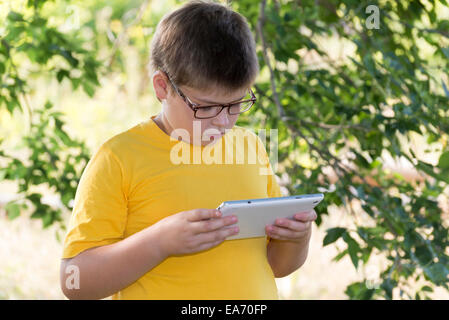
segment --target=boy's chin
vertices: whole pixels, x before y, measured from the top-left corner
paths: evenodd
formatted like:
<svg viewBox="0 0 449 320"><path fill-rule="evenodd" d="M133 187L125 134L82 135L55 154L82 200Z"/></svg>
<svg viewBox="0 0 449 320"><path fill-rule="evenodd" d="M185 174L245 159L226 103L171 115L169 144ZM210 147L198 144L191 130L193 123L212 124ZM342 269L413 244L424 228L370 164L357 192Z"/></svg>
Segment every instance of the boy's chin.
<svg viewBox="0 0 449 320"><path fill-rule="evenodd" d="M210 146L215 144L223 138L223 135L214 135L212 136L204 136L201 140L197 139L199 140L194 139L189 141L189 143L195 146Z"/></svg>

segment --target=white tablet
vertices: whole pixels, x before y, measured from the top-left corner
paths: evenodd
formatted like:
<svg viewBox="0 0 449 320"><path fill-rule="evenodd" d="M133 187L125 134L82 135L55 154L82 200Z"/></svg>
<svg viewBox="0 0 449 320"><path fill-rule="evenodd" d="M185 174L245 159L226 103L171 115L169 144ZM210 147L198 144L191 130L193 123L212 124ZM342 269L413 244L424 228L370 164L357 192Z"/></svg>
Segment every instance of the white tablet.
<svg viewBox="0 0 449 320"><path fill-rule="evenodd" d="M311 211L318 203L324 199L324 193L317 194L297 195L284 197L266 198L231 201L225 201L217 208L222 213L222 217L229 215L235 215L238 219L238 223L225 228L239 226L239 233L229 237L225 240L231 240L256 237L263 237L266 235L265 230L266 225L274 224L275 220L279 218L288 218L293 220L294 215L301 212Z"/></svg>

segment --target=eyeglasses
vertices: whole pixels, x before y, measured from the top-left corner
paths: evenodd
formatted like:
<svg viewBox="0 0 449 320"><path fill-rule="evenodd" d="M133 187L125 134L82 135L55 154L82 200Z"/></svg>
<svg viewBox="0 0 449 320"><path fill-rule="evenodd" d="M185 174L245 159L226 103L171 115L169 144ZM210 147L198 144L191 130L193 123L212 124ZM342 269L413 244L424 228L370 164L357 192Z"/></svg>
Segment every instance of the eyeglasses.
<svg viewBox="0 0 449 320"><path fill-rule="evenodd" d="M206 119L213 118L219 115L224 108L228 108L228 114L233 115L240 114L249 110L254 104L257 99L256 98L252 90L249 88L246 99L236 102L228 104L218 104L203 106L199 104L192 102L173 82L171 78L167 72L165 72L169 81L177 93L184 101L194 113L194 117L198 119Z"/></svg>

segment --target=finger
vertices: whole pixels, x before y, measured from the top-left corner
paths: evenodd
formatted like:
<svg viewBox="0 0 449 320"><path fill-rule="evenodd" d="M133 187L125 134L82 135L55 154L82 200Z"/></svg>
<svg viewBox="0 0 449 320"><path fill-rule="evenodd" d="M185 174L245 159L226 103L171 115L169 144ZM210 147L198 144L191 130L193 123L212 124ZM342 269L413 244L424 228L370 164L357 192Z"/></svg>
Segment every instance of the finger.
<svg viewBox="0 0 449 320"><path fill-rule="evenodd" d="M210 219L214 218L219 217L221 216L221 212L219 210L215 209L196 209L198 210L189 211L187 216L187 220L191 222L198 221L206 219Z"/></svg>
<svg viewBox="0 0 449 320"><path fill-rule="evenodd" d="M298 213L294 215L294 219L305 222L310 221L314 221L317 219L317 215L315 211L316 210L310 210L312 211L302 212Z"/></svg>
<svg viewBox="0 0 449 320"><path fill-rule="evenodd" d="M228 237L239 233L239 227L235 226L233 227L229 227L214 231L205 233L198 235L198 240L200 244L206 243L210 243L219 241L223 241Z"/></svg>
<svg viewBox="0 0 449 320"><path fill-rule="evenodd" d="M284 218L285 219L276 219L274 225L284 228L290 229L293 231L297 231L301 232L307 230L310 226L311 222L309 221L306 222L298 221L293 220Z"/></svg>
<svg viewBox="0 0 449 320"><path fill-rule="evenodd" d="M287 241L294 242L298 242L298 239L294 239L280 236L276 235L271 236L269 237L275 240Z"/></svg>
<svg viewBox="0 0 449 320"><path fill-rule="evenodd" d="M295 231L288 229L271 225L266 227L266 229L267 235L274 238L279 237L283 237L289 239L296 239L302 237L305 233L307 231Z"/></svg>
<svg viewBox="0 0 449 320"><path fill-rule="evenodd" d="M230 215L225 217L221 218L206 220L201 221L193 222L193 232L196 234L201 233L205 233L220 229L220 228L234 224L238 222L238 218L234 215Z"/></svg>

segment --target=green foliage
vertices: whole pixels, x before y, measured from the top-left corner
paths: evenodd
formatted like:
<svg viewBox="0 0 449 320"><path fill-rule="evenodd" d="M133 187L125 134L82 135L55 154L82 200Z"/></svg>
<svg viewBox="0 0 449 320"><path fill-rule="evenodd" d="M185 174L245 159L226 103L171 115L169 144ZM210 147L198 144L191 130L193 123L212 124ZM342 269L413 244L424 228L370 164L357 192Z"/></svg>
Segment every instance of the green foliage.
<svg viewBox="0 0 449 320"><path fill-rule="evenodd" d="M338 228L332 228L328 230L327 229L327 234L324 239L323 241L323 245L325 246L334 242L339 238L345 233L346 233L346 229L337 227Z"/></svg>
<svg viewBox="0 0 449 320"><path fill-rule="evenodd" d="M3 30L0 36L0 110L5 108L12 116L16 110L27 111L29 115L29 130L22 138L21 150L26 150L30 155L26 162L0 151L0 157L7 160L7 166L0 169L1 179L16 181L18 185L19 198L9 202L5 207L10 219L18 217L22 209L32 209L31 218L41 219L44 229L58 221L63 231L65 227L61 218L63 208L71 210L70 202L74 197L80 175L89 158L89 152L84 143L73 139L69 136L64 127L63 113L54 111L52 103L48 101L43 107L33 111L27 102L32 78L21 75L29 73L29 69L24 72L20 65L30 65L34 72L48 78L55 77L60 83L65 77L70 81L75 90L81 85L85 92L91 97L99 83L98 79L100 63L96 59L96 52L83 49L85 42L76 31L72 33L62 33L55 27L49 25L48 19L42 15L47 1L29 0L22 12L10 11L2 22ZM32 187L44 185L59 196L63 206L56 208L42 202L42 194L30 191Z"/></svg>
<svg viewBox="0 0 449 320"><path fill-rule="evenodd" d="M89 152L84 143L71 139L63 128L65 123L60 112L52 111L52 104L48 102L43 110L37 110L39 122L33 123L29 135L23 137L23 144L22 148L31 152L26 164L13 156L9 156L2 152L0 156L8 160L8 165L0 170L0 175L6 180L16 181L18 185L18 191L23 197L9 202L5 208L10 219L14 219L20 215L20 209L33 208L31 218L36 219L42 219L44 229L56 222L61 222L62 208L54 208L42 202L42 194L30 191L30 187L34 186L45 185L60 196L63 207L67 209L72 209L70 201L74 199L80 175L89 159Z"/></svg>
<svg viewBox="0 0 449 320"><path fill-rule="evenodd" d="M12 115L15 108L22 108L18 97L28 91L27 80L21 76L16 65L18 60L23 64L27 61L39 69L34 72L44 72L56 77L60 83L65 77L70 80L75 90L81 84L86 93L92 96L95 88L99 83L97 74L100 63L95 59L95 52L91 52L83 48L84 41L78 32L67 34L60 32L56 27L48 26L48 19L42 16L38 8L42 7L45 1L29 1L28 6L34 7L22 13L12 11L8 13L4 25L5 29L0 39L0 108L5 106Z"/></svg>
<svg viewBox="0 0 449 320"><path fill-rule="evenodd" d="M449 34L448 21L441 17L439 8L448 6L445 1L426 2L418 1L337 1L327 0L315 1L261 1L243 0L232 2L234 8L246 16L257 35L261 73L266 75L256 83L259 110L238 120L256 127L277 128L279 132L279 173L287 173L292 182L287 188L291 194L325 191L325 201L318 206L319 216L328 213L328 208L333 205L346 209L353 218L356 229L339 226L329 229L322 245L329 245L341 239L346 248L335 257L336 262L348 255L356 270L367 264L372 254L385 256L390 263L381 273L379 287L368 287L365 282L354 283L347 288L346 293L351 299L394 298L393 289L398 289L400 297L425 298L435 285L448 289L448 227L436 198L447 189L449 173L449 97L447 71L449 67ZM385 153L397 159L406 159L424 179L412 180L388 171L382 164ZM432 164L417 156L411 142L418 135L425 137L431 150L440 153L438 164ZM364 24L368 16L364 9L369 5L375 5L380 9L379 29L368 29ZM409 281L423 279L428 283L415 293L408 285ZM300 161L295 151L308 156L308 161ZM338 39L341 47L333 48L334 39ZM257 28L262 24L262 35ZM270 67L274 80L270 79Z"/></svg>

